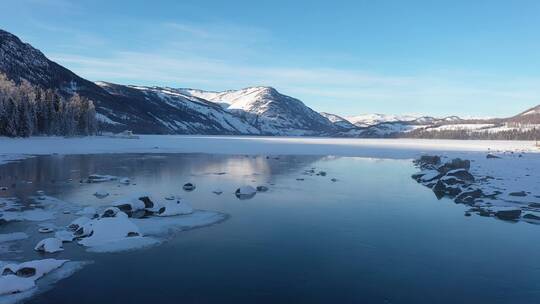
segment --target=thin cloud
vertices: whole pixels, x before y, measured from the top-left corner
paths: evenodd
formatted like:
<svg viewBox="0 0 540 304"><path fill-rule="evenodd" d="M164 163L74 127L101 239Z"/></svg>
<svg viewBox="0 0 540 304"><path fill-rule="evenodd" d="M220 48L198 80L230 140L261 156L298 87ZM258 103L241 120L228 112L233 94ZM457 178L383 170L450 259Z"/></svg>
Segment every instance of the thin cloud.
<svg viewBox="0 0 540 304"><path fill-rule="evenodd" d="M58 54L52 55L53 59L72 68L76 72L89 79L150 85L157 85L161 84L176 87L191 87L214 90L237 88L254 85L270 85L301 99L318 110L332 111L338 103L344 108L365 110L339 114L350 115L359 112L377 111L380 105L384 104L386 108L390 105L400 112L437 112L432 109L438 108L437 113L457 114L462 113L463 109L457 109L455 105L481 101L499 105L499 109L486 109L486 113L478 113L478 115L501 115L503 111L518 111L517 107L508 104L509 100L535 105L540 94L540 80L534 79L514 80L515 87L507 81L490 79L484 83L477 80L469 86L465 86L461 80L445 79L440 73L435 76L421 75L414 75L406 77L372 74L364 71L321 68L310 68L272 67L232 64L224 61L200 58L185 58L167 57L160 54L154 54L131 52L121 52L113 56L101 58Z"/></svg>

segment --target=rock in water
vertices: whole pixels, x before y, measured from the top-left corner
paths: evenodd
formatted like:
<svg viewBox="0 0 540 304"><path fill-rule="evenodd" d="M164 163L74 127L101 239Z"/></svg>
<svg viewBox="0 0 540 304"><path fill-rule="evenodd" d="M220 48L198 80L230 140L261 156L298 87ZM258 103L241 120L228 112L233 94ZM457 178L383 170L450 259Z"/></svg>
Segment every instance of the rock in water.
<svg viewBox="0 0 540 304"><path fill-rule="evenodd" d="M43 233L50 233L54 231L55 230L49 227L42 227L38 229L38 232Z"/></svg>
<svg viewBox="0 0 540 304"><path fill-rule="evenodd" d="M475 181L475 179L473 175L466 170L464 169L457 169L459 170L455 170L447 172L446 176L451 176L468 183L471 183Z"/></svg>
<svg viewBox="0 0 540 304"><path fill-rule="evenodd" d="M240 199L248 199L254 197L257 192L257 190L251 186L247 185L248 186L243 186L239 188L235 191L235 195Z"/></svg>
<svg viewBox="0 0 540 304"><path fill-rule="evenodd" d="M256 190L258 191L256 192L265 192L269 190L269 188L265 186L261 185L262 186L257 186Z"/></svg>
<svg viewBox="0 0 540 304"><path fill-rule="evenodd" d="M419 158L420 159L415 160L415 164L422 168L422 169L433 168L441 163L441 159L440 156L436 156L424 155Z"/></svg>
<svg viewBox="0 0 540 304"><path fill-rule="evenodd" d="M183 185L183 189L186 191L192 191L196 188L195 184L191 183L187 183Z"/></svg>
<svg viewBox="0 0 540 304"><path fill-rule="evenodd" d="M109 194L109 193L105 191L96 191L94 194L94 196L98 198L98 199L102 199L110 195Z"/></svg>
<svg viewBox="0 0 540 304"><path fill-rule="evenodd" d="M514 209L510 210L502 210L495 212L495 216L500 219L505 220L516 220L520 218L522 211L519 209Z"/></svg>
<svg viewBox="0 0 540 304"><path fill-rule="evenodd" d="M456 158L451 161L444 164L437 169L440 173L446 174L448 172L453 170L462 169L469 170L470 168L470 161L468 160L463 160L459 158Z"/></svg>
<svg viewBox="0 0 540 304"><path fill-rule="evenodd" d="M527 193L524 191L518 191L520 192L515 192L509 193L510 196L523 197L527 196Z"/></svg>

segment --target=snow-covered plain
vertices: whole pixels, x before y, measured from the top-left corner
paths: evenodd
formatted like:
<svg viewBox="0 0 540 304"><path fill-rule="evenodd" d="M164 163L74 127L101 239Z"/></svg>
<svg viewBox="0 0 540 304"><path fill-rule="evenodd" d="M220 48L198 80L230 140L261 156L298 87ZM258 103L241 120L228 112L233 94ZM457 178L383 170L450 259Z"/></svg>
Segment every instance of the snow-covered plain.
<svg viewBox="0 0 540 304"><path fill-rule="evenodd" d="M171 135L141 135L139 139L130 139L112 138L103 136L70 138L56 137L8 138L0 137L0 163L37 155L62 154L137 153L196 153L252 155L256 154L267 155L325 155L403 159L414 158L422 153L467 152L485 152L489 150L513 151L520 150L535 152L540 152L533 141L454 140L404 139L376 139L289 137L228 136L193 136Z"/></svg>

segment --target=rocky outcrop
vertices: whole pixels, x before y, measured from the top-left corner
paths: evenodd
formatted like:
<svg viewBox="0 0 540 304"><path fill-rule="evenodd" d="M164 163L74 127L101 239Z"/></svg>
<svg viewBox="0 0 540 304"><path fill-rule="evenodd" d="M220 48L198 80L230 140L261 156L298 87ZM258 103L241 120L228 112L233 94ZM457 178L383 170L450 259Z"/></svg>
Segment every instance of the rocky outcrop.
<svg viewBox="0 0 540 304"><path fill-rule="evenodd" d="M488 194L484 193L479 182L489 180L484 177L476 177L470 172L471 162L467 160L456 158L443 163L441 156L436 156L424 155L414 161L414 163L421 171L412 175L412 178L432 190L438 199L445 197L452 198L455 203L469 205L471 208L464 214L469 217L473 212L481 216L495 217L502 220L515 221L521 219L522 209L515 207L492 208L490 203L484 201L497 199L500 192ZM525 191L508 194L514 196L521 196L526 195ZM528 215L528 219L533 218Z"/></svg>

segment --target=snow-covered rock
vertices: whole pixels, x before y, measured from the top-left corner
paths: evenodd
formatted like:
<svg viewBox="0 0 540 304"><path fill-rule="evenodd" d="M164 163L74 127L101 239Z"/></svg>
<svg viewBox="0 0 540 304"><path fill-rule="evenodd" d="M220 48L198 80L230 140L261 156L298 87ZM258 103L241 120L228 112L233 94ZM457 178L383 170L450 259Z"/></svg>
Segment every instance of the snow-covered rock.
<svg viewBox="0 0 540 304"><path fill-rule="evenodd" d="M126 217L121 216L119 217L109 217L94 219L85 225L89 231L78 243L87 247L100 246L110 243L119 242L131 237L138 237L141 235L137 226Z"/></svg>
<svg viewBox="0 0 540 304"><path fill-rule="evenodd" d="M77 231L78 229L86 224L92 220L88 217L86 216L82 216L74 220L67 226L68 228L69 229L73 231Z"/></svg>
<svg viewBox="0 0 540 304"><path fill-rule="evenodd" d="M54 270L55 270L63 266L68 260L45 259L43 260L38 260L30 261L18 264L7 264L2 267L0 273L0 295L6 295L23 292L24 291L29 290L35 287L35 281Z"/></svg>
<svg viewBox="0 0 540 304"><path fill-rule="evenodd" d="M242 186L238 188L235 192L235 195L239 198L243 199L252 198L257 192L257 190L253 187L249 185L245 185L247 186Z"/></svg>
<svg viewBox="0 0 540 304"><path fill-rule="evenodd" d="M123 217L126 218L129 216L126 213L122 212L119 208L115 207L107 207L100 216L102 218Z"/></svg>
<svg viewBox="0 0 540 304"><path fill-rule="evenodd" d="M47 238L42 240L35 246L34 250L42 252L51 253L55 253L64 250L62 246L62 240L61 240L57 238Z"/></svg>
<svg viewBox="0 0 540 304"><path fill-rule="evenodd" d="M137 195L129 197L123 198L113 203L113 206L116 207L130 216L134 212L141 210L154 208L156 199L148 195L144 194L145 195Z"/></svg>
<svg viewBox="0 0 540 304"><path fill-rule="evenodd" d="M110 195L109 194L108 192L103 190L99 190L94 193L94 196L98 198L98 199L102 199Z"/></svg>

